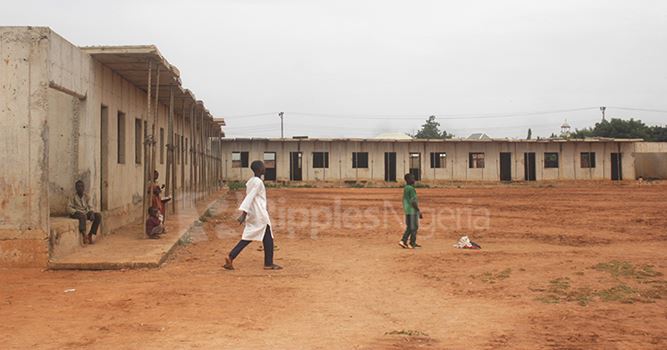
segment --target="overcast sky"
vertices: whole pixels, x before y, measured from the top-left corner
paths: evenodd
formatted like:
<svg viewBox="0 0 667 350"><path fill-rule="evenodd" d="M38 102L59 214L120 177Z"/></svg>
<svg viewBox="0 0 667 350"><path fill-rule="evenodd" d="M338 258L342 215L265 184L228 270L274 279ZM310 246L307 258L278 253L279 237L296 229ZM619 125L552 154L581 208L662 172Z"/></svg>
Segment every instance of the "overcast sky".
<svg viewBox="0 0 667 350"><path fill-rule="evenodd" d="M0 25L48 26L76 45L156 44L168 60L180 69L184 86L192 90L214 115L226 117L228 136L280 137L279 111L284 111L286 136L370 137L383 132L409 132L417 129L431 113L438 116L443 128L459 137L482 131L493 137L525 137L529 126L535 136L547 136L557 131L565 118L576 128L588 127L601 118L599 106L615 106L667 111L667 1L656 0L542 1L384 1L247 0L229 1L41 1L5 1L0 12ZM651 125L667 123L667 113L608 108L607 117L639 118Z"/></svg>

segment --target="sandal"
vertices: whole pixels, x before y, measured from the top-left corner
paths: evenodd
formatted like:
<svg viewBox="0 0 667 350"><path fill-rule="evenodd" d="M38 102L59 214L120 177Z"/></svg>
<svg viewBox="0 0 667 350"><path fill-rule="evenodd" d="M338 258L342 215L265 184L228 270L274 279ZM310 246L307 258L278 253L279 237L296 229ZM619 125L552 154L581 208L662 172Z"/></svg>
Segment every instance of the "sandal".
<svg viewBox="0 0 667 350"><path fill-rule="evenodd" d="M229 270L234 270L233 264L231 259L228 257L226 257L225 260L225 264L223 266L224 269Z"/></svg>
<svg viewBox="0 0 667 350"><path fill-rule="evenodd" d="M280 270L284 269L280 266L276 264L275 264L268 266L264 266L264 270Z"/></svg>

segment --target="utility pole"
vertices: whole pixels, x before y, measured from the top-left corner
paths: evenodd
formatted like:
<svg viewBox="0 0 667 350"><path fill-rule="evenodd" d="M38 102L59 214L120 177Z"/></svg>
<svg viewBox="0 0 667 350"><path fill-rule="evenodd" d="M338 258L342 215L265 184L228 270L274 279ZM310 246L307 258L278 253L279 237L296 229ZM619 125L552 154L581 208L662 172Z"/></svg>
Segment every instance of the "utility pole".
<svg viewBox="0 0 667 350"><path fill-rule="evenodd" d="M281 139L284 139L284 122L283 124L284 118L284 112L279 112L278 114L281 120Z"/></svg>
<svg viewBox="0 0 667 350"><path fill-rule="evenodd" d="M602 120L603 122L606 121L605 116L606 107L605 106L601 106L603 107L600 107L600 109L602 113Z"/></svg>

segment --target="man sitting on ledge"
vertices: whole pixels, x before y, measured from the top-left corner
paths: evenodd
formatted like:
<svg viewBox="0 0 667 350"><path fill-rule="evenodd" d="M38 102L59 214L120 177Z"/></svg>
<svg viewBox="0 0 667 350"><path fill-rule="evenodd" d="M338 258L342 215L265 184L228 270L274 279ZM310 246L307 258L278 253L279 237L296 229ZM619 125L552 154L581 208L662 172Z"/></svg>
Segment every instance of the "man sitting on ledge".
<svg viewBox="0 0 667 350"><path fill-rule="evenodd" d="M68 212L71 217L79 220L79 231L82 235L84 244L93 244L93 236L96 235L98 228L101 222L101 214L93 211L90 205L90 201L88 195L84 193L85 187L83 181L79 180L75 184L76 193L70 200L68 204ZM86 220L89 220L93 222L88 235L85 234L86 226Z"/></svg>

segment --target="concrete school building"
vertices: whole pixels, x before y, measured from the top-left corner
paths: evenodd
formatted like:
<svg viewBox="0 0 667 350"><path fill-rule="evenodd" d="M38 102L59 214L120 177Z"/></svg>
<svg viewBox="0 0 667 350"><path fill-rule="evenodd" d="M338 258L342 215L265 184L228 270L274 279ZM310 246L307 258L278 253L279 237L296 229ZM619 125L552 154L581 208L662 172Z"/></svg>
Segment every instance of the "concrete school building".
<svg viewBox="0 0 667 350"><path fill-rule="evenodd" d="M155 46L77 47L46 27L0 27L0 150L4 166L0 167L0 266L45 266L49 258L68 249L74 249L79 237L74 220L66 218L67 200L74 192L74 181L83 180L96 212L101 211L103 216L102 233L106 233L121 226L141 219L145 210L146 187L154 168L160 172L160 183L166 184L165 194L175 198L168 210L177 210L186 201L193 201L221 186L221 151L218 140L224 136L221 127L223 120L213 118L202 101L197 100L192 92L182 87L178 69L169 63Z"/></svg>
<svg viewBox="0 0 667 350"><path fill-rule="evenodd" d="M222 140L222 155L223 177L228 181L244 181L253 174L248 167L253 160L264 160L267 168L265 179L269 181L401 182L405 173L413 173L418 180L427 183L454 181L529 181L552 180L615 180L634 179L638 176L667 178L667 169L646 167L639 173L636 163L648 164L656 161L667 164L667 143L652 143L631 139L609 139L601 138L578 140L554 140L550 139L530 140L490 139L481 140L459 139L442 140L396 139L283 139L238 138Z"/></svg>

